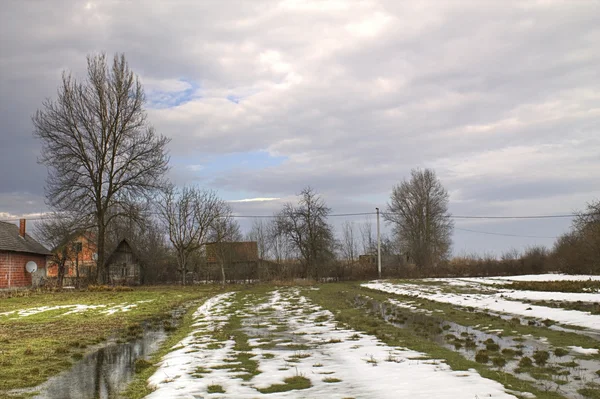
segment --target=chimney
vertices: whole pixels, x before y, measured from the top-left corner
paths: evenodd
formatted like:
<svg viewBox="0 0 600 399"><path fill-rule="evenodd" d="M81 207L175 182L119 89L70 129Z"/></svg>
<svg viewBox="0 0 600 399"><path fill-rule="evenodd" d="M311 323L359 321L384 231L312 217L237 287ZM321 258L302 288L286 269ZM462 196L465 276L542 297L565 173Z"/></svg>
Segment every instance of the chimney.
<svg viewBox="0 0 600 399"><path fill-rule="evenodd" d="M20 219L20 222L19 235L24 238L26 233L26 219L22 218L24 219Z"/></svg>

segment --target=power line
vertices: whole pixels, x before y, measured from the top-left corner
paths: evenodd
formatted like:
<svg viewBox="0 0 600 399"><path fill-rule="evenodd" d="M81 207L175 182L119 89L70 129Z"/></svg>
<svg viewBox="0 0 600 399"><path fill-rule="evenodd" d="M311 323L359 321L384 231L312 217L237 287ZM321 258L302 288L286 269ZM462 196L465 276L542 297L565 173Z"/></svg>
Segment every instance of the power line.
<svg viewBox="0 0 600 399"><path fill-rule="evenodd" d="M505 236L511 237L528 238L553 239L555 239L559 237L553 236L540 236L526 235L522 235L503 233L491 232L476 230L466 229L462 228L454 227L455 230L457 230L475 233L484 234L486 235Z"/></svg>
<svg viewBox="0 0 600 399"><path fill-rule="evenodd" d="M527 215L505 216L492 216L488 215L482 216L458 215L449 215L448 218L453 219L480 219L484 220L486 219L490 220L501 219L542 219L565 218L570 218L578 216L577 214L559 214L555 215ZM376 212L362 212L358 213L351 213L331 214L327 217L338 217L361 216L376 215ZM278 215L232 215L233 218L276 218ZM13 219L5 219L0 221L5 222L19 222L18 218ZM28 218L29 221L34 221L43 220L43 217L38 217L34 218ZM387 212L380 214L384 215L392 215L392 213Z"/></svg>
<svg viewBox="0 0 600 399"><path fill-rule="evenodd" d="M360 213L353 213L331 214L327 215L327 217L341 217L356 216L360 216L375 215L377 212L364 212ZM228 216L234 218L277 218L277 215L234 215L236 214ZM17 222L21 219L17 218L18 219L10 219L0 220L2 222ZM37 217L33 218L27 218L28 221L36 221L43 220L43 217ZM153 212L149 213L156 215L160 214Z"/></svg>
<svg viewBox="0 0 600 399"><path fill-rule="evenodd" d="M453 215L448 216L453 219L540 219L563 218L571 218L577 216L576 214L561 214L559 215L537 215L515 216L473 216Z"/></svg>

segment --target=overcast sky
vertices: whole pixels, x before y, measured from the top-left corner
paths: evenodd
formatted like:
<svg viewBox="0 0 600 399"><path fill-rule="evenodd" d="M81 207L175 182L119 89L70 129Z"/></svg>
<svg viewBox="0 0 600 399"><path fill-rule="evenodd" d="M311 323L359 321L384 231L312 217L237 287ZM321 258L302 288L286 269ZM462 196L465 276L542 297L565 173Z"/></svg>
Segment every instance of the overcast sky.
<svg viewBox="0 0 600 399"><path fill-rule="evenodd" d="M171 138L171 179L179 184L195 184L216 189L227 200L274 198L278 200L233 202L238 214L271 214L308 184L322 194L334 213L368 212L385 207L393 185L408 177L412 167L434 168L451 196L450 211L457 215L530 215L571 213L600 196L600 1L517 0L430 1L374 0L221 0L67 1L1 0L0 9L0 220L44 211L45 168L35 162L41 146L32 136L31 116L47 96L54 99L63 69L84 77L87 54L124 52L133 70L139 75L146 89L148 118L159 132ZM536 244L552 245L554 237L568 230L570 219L513 221L456 221L453 252L493 252ZM458 229L548 238L495 236ZM361 223L364 217L346 218Z"/></svg>

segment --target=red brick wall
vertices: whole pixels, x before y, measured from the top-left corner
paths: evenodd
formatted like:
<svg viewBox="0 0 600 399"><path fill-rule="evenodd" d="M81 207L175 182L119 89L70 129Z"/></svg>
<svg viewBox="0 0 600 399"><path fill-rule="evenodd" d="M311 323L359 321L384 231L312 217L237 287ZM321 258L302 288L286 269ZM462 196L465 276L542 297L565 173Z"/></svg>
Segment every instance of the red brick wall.
<svg viewBox="0 0 600 399"><path fill-rule="evenodd" d="M39 268L45 268L46 264L46 256L41 255L13 252L0 252L0 288L24 287L31 286L32 282L31 274L25 270L25 264L29 261L35 261Z"/></svg>
<svg viewBox="0 0 600 399"><path fill-rule="evenodd" d="M96 263L93 259L93 254L97 252L96 247L96 243L86 235L84 234L72 240L66 245L70 248L74 242L82 242L82 250L78 255L78 259L80 272L80 276L87 275L86 272L95 270ZM65 277L76 277L76 264L75 260L68 260L65 264ZM58 277L58 265L51 261L47 264L47 277ZM67 258L75 259L76 255L74 252L70 251Z"/></svg>

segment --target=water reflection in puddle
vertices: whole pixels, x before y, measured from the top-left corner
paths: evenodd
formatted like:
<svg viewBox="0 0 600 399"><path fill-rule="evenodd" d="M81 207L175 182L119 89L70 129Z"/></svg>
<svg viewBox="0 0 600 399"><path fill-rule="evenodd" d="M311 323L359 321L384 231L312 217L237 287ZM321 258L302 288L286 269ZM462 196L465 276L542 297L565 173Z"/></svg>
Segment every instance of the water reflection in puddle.
<svg viewBox="0 0 600 399"><path fill-rule="evenodd" d="M43 385L42 393L35 398L44 399L104 399L117 398L118 394L134 376L134 364L137 359L142 358L156 351L167 335L161 330L146 330L142 338L122 344L112 344L86 356L68 371L53 378Z"/></svg>

